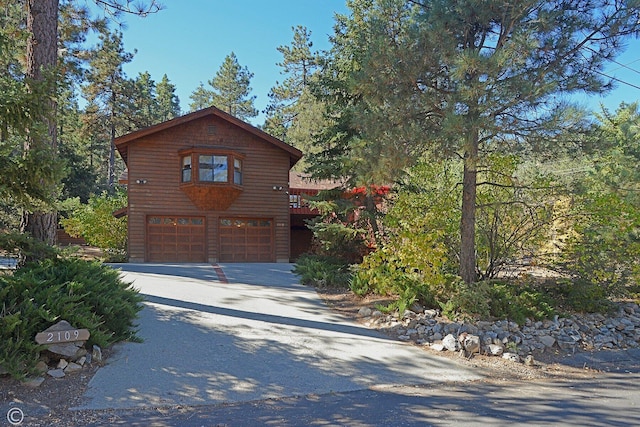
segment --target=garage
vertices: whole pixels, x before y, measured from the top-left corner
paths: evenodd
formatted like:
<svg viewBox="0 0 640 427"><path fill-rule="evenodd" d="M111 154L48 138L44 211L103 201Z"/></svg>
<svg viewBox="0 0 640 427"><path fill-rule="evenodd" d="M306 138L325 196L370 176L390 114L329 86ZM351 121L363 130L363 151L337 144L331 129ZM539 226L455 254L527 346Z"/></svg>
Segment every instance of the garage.
<svg viewBox="0 0 640 427"><path fill-rule="evenodd" d="M206 244L205 221L203 217L178 216L147 216L147 261L152 262L206 262Z"/></svg>
<svg viewBox="0 0 640 427"><path fill-rule="evenodd" d="M269 219L255 219L221 218L219 226L220 247L219 258L220 262L275 262L273 230L273 220Z"/></svg>
<svg viewBox="0 0 640 427"><path fill-rule="evenodd" d="M208 263L229 262L290 262L290 224L289 171L302 157L301 151L257 128L215 107L209 107L117 137L114 143L127 168L127 173L118 181L127 186L127 244L128 260L133 263L148 262L160 263L189 262Z"/></svg>

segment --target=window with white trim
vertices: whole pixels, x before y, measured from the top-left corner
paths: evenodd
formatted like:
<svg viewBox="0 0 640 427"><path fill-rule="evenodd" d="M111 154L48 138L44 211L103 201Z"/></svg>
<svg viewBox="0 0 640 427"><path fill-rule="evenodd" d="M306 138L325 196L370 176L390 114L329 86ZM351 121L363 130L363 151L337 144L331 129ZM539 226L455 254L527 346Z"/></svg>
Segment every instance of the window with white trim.
<svg viewBox="0 0 640 427"><path fill-rule="evenodd" d="M225 150L205 149L197 149L181 150L181 183L220 184L231 184L239 186L243 185L243 155L238 153Z"/></svg>

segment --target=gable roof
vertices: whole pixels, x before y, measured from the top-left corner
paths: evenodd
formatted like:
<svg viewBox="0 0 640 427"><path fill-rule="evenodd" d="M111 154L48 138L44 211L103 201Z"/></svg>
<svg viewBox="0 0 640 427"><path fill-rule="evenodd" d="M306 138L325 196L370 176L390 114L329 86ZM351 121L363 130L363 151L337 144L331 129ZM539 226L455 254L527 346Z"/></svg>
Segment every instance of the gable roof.
<svg viewBox="0 0 640 427"><path fill-rule="evenodd" d="M142 129L133 132L116 138L114 142L123 160L127 163L127 149L128 145L141 138L205 117L213 115L232 124L257 137L289 153L291 168L302 156L302 152L296 148L241 120L213 106L200 110Z"/></svg>
<svg viewBox="0 0 640 427"><path fill-rule="evenodd" d="M295 171L289 171L289 187L292 189L317 190L331 190L345 185L346 183L335 180L317 179L313 179L309 174Z"/></svg>

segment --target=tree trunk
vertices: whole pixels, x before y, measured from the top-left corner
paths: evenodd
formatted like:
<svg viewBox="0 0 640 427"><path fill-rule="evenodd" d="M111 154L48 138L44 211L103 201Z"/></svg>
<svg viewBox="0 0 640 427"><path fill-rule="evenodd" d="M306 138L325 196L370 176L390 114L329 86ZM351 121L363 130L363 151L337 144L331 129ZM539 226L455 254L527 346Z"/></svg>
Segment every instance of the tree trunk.
<svg viewBox="0 0 640 427"><path fill-rule="evenodd" d="M470 284L477 280L476 265L475 242L476 204L477 173L478 155L478 131L476 129L470 132L469 140L466 146L464 156L463 187L461 222L460 266L459 273L465 283Z"/></svg>
<svg viewBox="0 0 640 427"><path fill-rule="evenodd" d="M27 29L29 33L29 38L27 44L27 62L26 73L29 78L39 82L48 77L47 71L54 71L57 61L57 35L58 13L58 0L27 0ZM36 239L52 245L56 242L57 213L53 212L35 212L33 213L25 213L22 218L21 230L32 235ZM48 108L46 116L35 118L47 127L47 135L33 132L25 142L25 152L29 150L36 150L48 144L55 150L57 145L56 106L52 92L50 100Z"/></svg>
<svg viewBox="0 0 640 427"><path fill-rule="evenodd" d="M116 131L114 123L114 115L112 111L110 138L109 160L108 167L108 184L109 188L113 187L116 181L115 178L115 154L116 150L115 141L115 137Z"/></svg>

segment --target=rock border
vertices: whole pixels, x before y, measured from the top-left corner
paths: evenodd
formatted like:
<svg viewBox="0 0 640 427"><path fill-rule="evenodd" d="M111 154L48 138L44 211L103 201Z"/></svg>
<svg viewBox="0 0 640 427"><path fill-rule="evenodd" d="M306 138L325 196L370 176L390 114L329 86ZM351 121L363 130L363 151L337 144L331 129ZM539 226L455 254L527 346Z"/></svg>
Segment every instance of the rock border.
<svg viewBox="0 0 640 427"><path fill-rule="evenodd" d="M635 303L619 303L614 315L606 316L598 313L592 314L576 314L562 318L555 316L553 320L535 321L528 319L523 326L508 320L465 322L454 322L440 316L440 311L414 305L411 310L406 310L402 318L397 314L385 314L373 308L363 307L359 310L358 315L367 327L377 329L400 340L426 346L436 351L462 352L468 357L475 354L501 357L512 361L533 364L533 357L544 353L561 351L567 354L573 354L579 350L590 351L636 348L640 347L640 307Z"/></svg>

